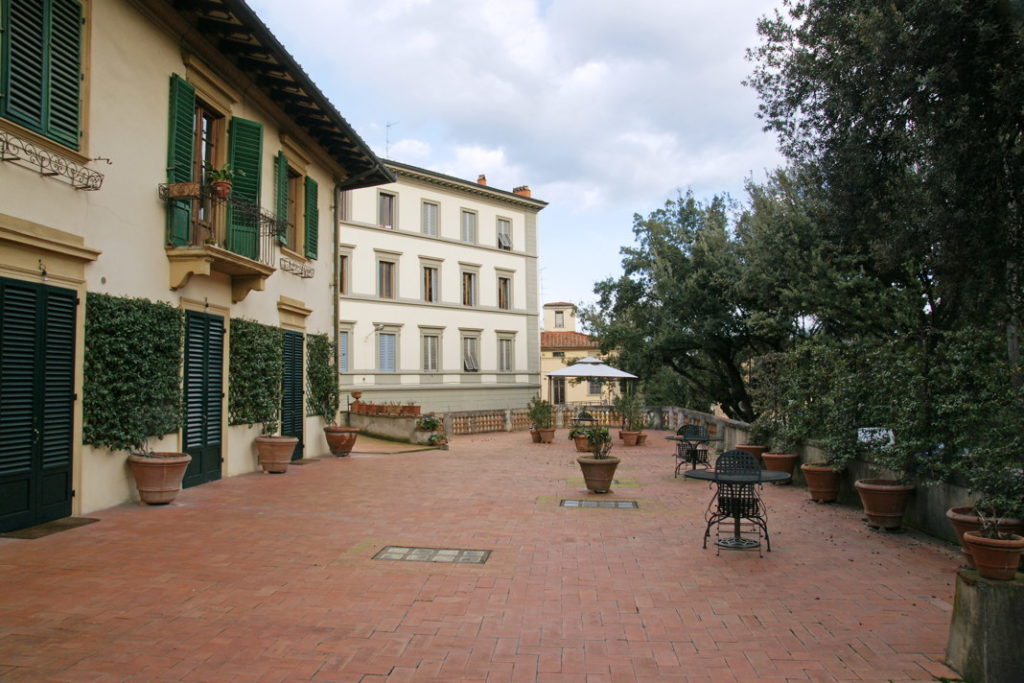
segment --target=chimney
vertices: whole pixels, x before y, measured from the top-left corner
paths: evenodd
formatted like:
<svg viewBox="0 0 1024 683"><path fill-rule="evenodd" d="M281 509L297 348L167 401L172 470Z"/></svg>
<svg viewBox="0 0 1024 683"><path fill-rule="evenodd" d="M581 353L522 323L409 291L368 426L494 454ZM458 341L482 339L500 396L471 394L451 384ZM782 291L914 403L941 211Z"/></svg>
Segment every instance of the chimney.
<svg viewBox="0 0 1024 683"><path fill-rule="evenodd" d="M484 174L479 174L478 176L477 183L485 186L489 183L487 183L486 175Z"/></svg>
<svg viewBox="0 0 1024 683"><path fill-rule="evenodd" d="M526 197L533 197L529 185L522 185L513 189L513 193L519 195Z"/></svg>

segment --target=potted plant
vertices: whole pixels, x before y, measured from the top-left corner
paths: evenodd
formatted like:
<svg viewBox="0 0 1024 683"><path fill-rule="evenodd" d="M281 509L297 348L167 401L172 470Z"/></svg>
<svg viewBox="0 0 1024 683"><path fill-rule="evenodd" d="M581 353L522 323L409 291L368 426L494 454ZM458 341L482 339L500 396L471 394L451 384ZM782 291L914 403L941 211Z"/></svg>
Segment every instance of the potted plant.
<svg viewBox="0 0 1024 683"><path fill-rule="evenodd" d="M255 439L255 443L259 462L264 472L274 474L287 472L290 463L298 441L297 437L293 437L276 435L279 425L276 419L264 422L261 435Z"/></svg>
<svg viewBox="0 0 1024 683"><path fill-rule="evenodd" d="M620 434L624 446L637 446L644 426L643 404L637 392L628 392L618 395L614 402L615 409L621 414L623 425Z"/></svg>
<svg viewBox="0 0 1024 683"><path fill-rule="evenodd" d="M897 444L894 433L888 428L869 427L858 429L858 440L872 450L872 466L887 471L892 477L859 479L854 484L860 498L869 526L890 530L901 529L903 516L911 495L916 488L912 482L913 460L917 457L908 451L906 445Z"/></svg>
<svg viewBox="0 0 1024 683"><path fill-rule="evenodd" d="M438 429L442 424L440 419L432 415L427 415L419 418L417 422L417 429L424 431L428 431L432 432Z"/></svg>
<svg viewBox="0 0 1024 683"><path fill-rule="evenodd" d="M590 449L588 437L588 428L577 426L571 429L569 433L569 439L574 441L576 450L578 452L590 452Z"/></svg>
<svg viewBox="0 0 1024 683"><path fill-rule="evenodd" d="M337 380L336 355L336 346L326 334L310 334L307 339L307 402L308 414L321 416L326 422L323 430L330 452L337 457L343 457L349 455L356 441L358 430L352 427L338 425L340 398Z"/></svg>
<svg viewBox="0 0 1024 683"><path fill-rule="evenodd" d="M796 433L791 423L784 414L762 414L754 423L762 423L759 430L765 435L765 440L769 445L768 449L759 454L765 469L769 470L786 472L792 477L796 465L799 460L798 451L801 439ZM793 483L791 479L784 483Z"/></svg>
<svg viewBox="0 0 1024 683"><path fill-rule="evenodd" d="M129 450L128 462L142 503L153 505L163 505L172 502L181 490L183 478L192 457L187 454L176 452L155 452L149 449L148 442L144 441Z"/></svg>
<svg viewBox="0 0 1024 683"><path fill-rule="evenodd" d="M605 493L610 492L615 470L620 462L619 458L607 455L612 447L611 436L607 428L598 426L586 428L591 455L587 456L577 456L577 462L581 469L587 489L595 493Z"/></svg>
<svg viewBox="0 0 1024 683"><path fill-rule="evenodd" d="M448 440L446 434L443 432L438 431L431 434L428 438L428 444L436 447L442 450L448 450Z"/></svg>
<svg viewBox="0 0 1024 683"><path fill-rule="evenodd" d="M207 171L207 181L210 186L211 195L216 198L221 199L226 199L230 196L234 175L245 176L244 172L240 170L236 171L232 169L230 163L226 163L221 169L213 168Z"/></svg>
<svg viewBox="0 0 1024 683"><path fill-rule="evenodd" d="M1024 536L1001 529L1001 519L992 507L987 510L976 506L975 511L980 520L980 529L964 531L963 540L969 549L975 566L982 577L997 580L1013 580L1020 566L1022 552L1024 552Z"/></svg>
<svg viewBox="0 0 1024 683"><path fill-rule="evenodd" d="M971 545L964 539L967 532L981 532L990 529L1009 534L1024 535L1024 469L1000 446L993 448L982 446L964 456L958 468L966 476L968 489L978 497L975 505L949 508L946 514L961 544L965 562L970 569L976 567Z"/></svg>
<svg viewBox="0 0 1024 683"><path fill-rule="evenodd" d="M553 443L555 431L554 424L554 410L552 404L538 396L534 396L528 405L528 416L536 431L540 443Z"/></svg>

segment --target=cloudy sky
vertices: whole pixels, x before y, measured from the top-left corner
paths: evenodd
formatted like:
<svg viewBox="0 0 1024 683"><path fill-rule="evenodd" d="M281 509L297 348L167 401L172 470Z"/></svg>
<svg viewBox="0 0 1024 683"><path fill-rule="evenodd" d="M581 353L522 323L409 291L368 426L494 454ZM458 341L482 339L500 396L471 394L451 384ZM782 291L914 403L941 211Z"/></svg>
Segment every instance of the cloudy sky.
<svg viewBox="0 0 1024 683"><path fill-rule="evenodd" d="M744 179L763 180L766 171L781 164L773 136L762 132L753 91L740 83L752 71L744 50L757 44L756 20L778 6L778 0L722 0L718 2L651 0L378 0L248 0L253 8L378 155L473 181L483 172L491 186L507 190L524 184L550 205L540 213L540 300L591 303L593 283L621 272L619 248L632 243L632 215L648 213L690 187L699 198L725 191L742 200Z"/></svg>

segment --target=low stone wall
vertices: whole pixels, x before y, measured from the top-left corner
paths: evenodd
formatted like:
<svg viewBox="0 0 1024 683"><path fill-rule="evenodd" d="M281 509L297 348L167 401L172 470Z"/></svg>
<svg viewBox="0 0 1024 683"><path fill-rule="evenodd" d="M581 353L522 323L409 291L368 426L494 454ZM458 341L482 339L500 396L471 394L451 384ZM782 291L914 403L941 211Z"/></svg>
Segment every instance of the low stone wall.
<svg viewBox="0 0 1024 683"><path fill-rule="evenodd" d="M431 432L421 430L417 428L419 417L406 417L372 416L348 413L348 426L357 428L362 433L370 436L420 445L427 445Z"/></svg>

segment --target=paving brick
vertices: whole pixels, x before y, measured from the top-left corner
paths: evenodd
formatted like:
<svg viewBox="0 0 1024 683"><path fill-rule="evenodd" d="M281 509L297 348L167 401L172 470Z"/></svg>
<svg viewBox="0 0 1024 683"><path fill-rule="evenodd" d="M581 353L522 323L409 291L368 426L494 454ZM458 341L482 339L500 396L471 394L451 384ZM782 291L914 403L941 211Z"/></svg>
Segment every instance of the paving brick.
<svg viewBox="0 0 1024 683"><path fill-rule="evenodd" d="M885 681L956 677L943 663L958 556L945 545L914 534L878 534L865 529L859 509L812 504L798 487L764 487L774 551L766 554L702 550L703 514L712 493L705 484L672 478L672 448L654 431L645 447L626 450L617 476L631 484L599 498L581 489L572 442L533 446L523 432L454 437L449 451L394 453L384 447L350 459L325 459L280 476L244 475L188 489L171 505L160 508L128 505L88 513L102 522L32 541L0 540L0 680L277 681L535 681L547 683L644 683L662 681ZM492 550L485 565L382 561L370 559L385 546ZM639 510L557 508L559 498L639 500Z"/></svg>

